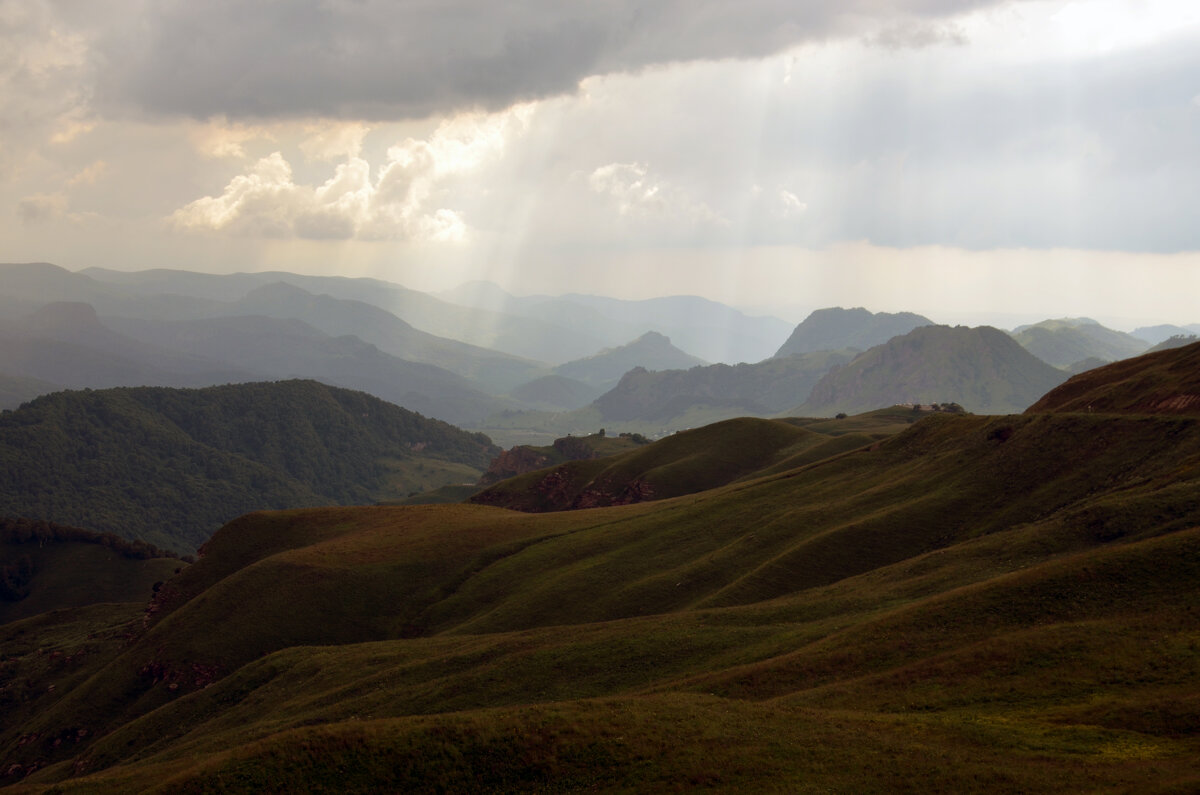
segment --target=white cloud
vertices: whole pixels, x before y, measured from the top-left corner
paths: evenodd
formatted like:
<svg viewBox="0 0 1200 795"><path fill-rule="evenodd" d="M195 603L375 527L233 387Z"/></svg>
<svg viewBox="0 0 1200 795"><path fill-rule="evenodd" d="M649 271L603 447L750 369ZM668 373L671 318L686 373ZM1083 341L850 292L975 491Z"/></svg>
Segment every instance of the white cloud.
<svg viewBox="0 0 1200 795"><path fill-rule="evenodd" d="M778 190L779 214L786 216L794 216L801 215L806 212L808 208L808 204L800 200L795 194L788 190L784 189Z"/></svg>
<svg viewBox="0 0 1200 795"><path fill-rule="evenodd" d="M276 136L263 126L232 123L221 120L211 120L193 129L190 137L196 150L206 157L217 158L245 158L247 154L244 146L249 142L258 140L273 141Z"/></svg>
<svg viewBox="0 0 1200 795"><path fill-rule="evenodd" d="M305 125L311 135L299 144L301 151L311 160L336 161L345 158L357 158L362 150L363 140L370 130L369 126L360 122L342 123L327 123Z"/></svg>
<svg viewBox="0 0 1200 795"><path fill-rule="evenodd" d="M426 140L408 138L390 147L374 181L370 163L358 155L368 128L364 125L342 125L327 135L310 136L300 143L300 149L311 158L324 159L340 154L346 158L322 185L297 184L292 166L279 150L259 160L249 172L231 179L220 195L202 197L177 210L170 219L177 228L220 231L253 236L316 239L393 239L452 243L466 239L468 230L462 215L451 207L437 206L445 180L473 171L501 155L510 138L520 134L532 110L524 105L499 114L468 114L444 121Z"/></svg>
<svg viewBox="0 0 1200 795"><path fill-rule="evenodd" d="M673 185L660 176L651 174L644 164L635 163L612 163L595 168L588 177L588 183L593 192L612 198L619 215L635 218L674 217L697 223L704 222L720 224L727 223L704 203L695 200L685 191Z"/></svg>

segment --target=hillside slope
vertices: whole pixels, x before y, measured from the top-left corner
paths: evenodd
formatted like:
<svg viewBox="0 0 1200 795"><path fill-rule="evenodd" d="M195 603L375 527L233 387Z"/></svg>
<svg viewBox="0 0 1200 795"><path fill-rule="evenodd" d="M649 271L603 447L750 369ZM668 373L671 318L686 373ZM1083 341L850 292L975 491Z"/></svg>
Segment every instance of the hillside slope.
<svg viewBox="0 0 1200 795"><path fill-rule="evenodd" d="M1034 357L1005 333L990 327L925 326L866 351L849 364L831 371L814 386L807 402L793 413L804 415L827 415L837 412L855 413L899 403L958 403L970 412L1001 414L1021 411L1066 378L1066 374Z"/></svg>
<svg viewBox="0 0 1200 795"><path fill-rule="evenodd" d="M105 535L41 521L0 518L0 624L55 610L83 607L104 602L133 602L142 605L152 598L156 585L180 572L183 560L143 542L130 542L111 534Z"/></svg>
<svg viewBox="0 0 1200 795"><path fill-rule="evenodd" d="M1088 412L1154 414L1200 414L1200 342L1116 362L1079 374L1048 393L1028 408L1029 413L1056 412Z"/></svg>
<svg viewBox="0 0 1200 795"><path fill-rule="evenodd" d="M18 410L0 415L0 514L49 520L146 541L160 547L189 553L223 523L251 509L369 502L431 485L474 480L497 451L488 440L362 394L307 381L231 385L197 390L138 388L55 393L35 400Z"/></svg>
<svg viewBox="0 0 1200 795"><path fill-rule="evenodd" d="M643 505L538 515L474 506L321 509L244 516L214 536L200 561L166 584L130 643L101 644L69 669L46 669L29 641L12 644L11 672L27 695L10 700L0 735L10 781L71 791L198 790L215 787L418 788L457 782L470 789L723 787L889 791L912 784L948 791L1144 789L1149 783L1185 791L1199 783L1200 701L1195 696L1194 581L1200 574L1200 421L1193 418L1048 414L1001 418L933 415L879 445L702 494ZM41 645L74 656L83 642L59 635ZM59 625L16 625L36 640Z"/></svg>

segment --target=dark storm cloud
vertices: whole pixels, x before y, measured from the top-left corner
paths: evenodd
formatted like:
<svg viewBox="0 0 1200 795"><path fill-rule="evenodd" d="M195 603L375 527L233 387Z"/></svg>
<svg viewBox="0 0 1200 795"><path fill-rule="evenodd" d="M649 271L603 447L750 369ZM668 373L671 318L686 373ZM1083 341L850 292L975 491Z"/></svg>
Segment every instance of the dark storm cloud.
<svg viewBox="0 0 1200 795"><path fill-rule="evenodd" d="M763 56L803 42L842 36L877 36L892 43L929 41L945 17L1001 0L847 0L835 3L822 0L611 0L604 2L457 0L264 0L258 3L241 0L174 0L146 4L137 15L139 22L104 40L98 97L102 103L157 114L246 117L344 116L377 119L412 118L469 107L496 109L520 101L571 92L586 76L676 61Z"/></svg>

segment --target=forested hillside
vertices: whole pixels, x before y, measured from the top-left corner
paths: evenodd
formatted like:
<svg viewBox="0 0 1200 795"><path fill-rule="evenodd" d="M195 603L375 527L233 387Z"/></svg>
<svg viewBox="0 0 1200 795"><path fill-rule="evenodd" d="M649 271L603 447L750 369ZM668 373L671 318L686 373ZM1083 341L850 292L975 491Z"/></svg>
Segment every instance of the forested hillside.
<svg viewBox="0 0 1200 795"><path fill-rule="evenodd" d="M194 551L221 523L254 509L364 503L400 496L418 488L475 480L498 451L483 434L470 434L370 396L309 381L227 385L195 390L145 387L61 392L38 398L18 410L0 415L0 514L45 519L113 533L181 552Z"/></svg>

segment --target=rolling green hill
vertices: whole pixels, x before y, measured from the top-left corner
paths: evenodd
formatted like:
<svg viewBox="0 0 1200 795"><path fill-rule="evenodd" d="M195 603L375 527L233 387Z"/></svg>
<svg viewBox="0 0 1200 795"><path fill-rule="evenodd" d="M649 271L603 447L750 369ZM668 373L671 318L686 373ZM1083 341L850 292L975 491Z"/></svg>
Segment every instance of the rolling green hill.
<svg viewBox="0 0 1200 795"><path fill-rule="evenodd" d="M957 403L969 411L981 413L1020 412L1067 377L1065 373L1041 361L1018 345L1009 335L990 327L924 326L868 350L843 367L832 370L813 387L809 400L793 412L802 415L829 415L835 412L855 413L900 403Z"/></svg>
<svg viewBox="0 0 1200 795"><path fill-rule="evenodd" d="M232 385L202 389L134 388L56 393L38 398L16 411L0 414L0 514L56 521L137 539L180 552L194 551L219 525L251 509L368 503L450 483L473 482L497 452L488 439L421 416L363 394L308 381Z"/></svg>
<svg viewBox="0 0 1200 795"><path fill-rule="evenodd" d="M648 447L638 448L604 458L581 458L560 464L546 460L542 468L493 484L471 498L474 503L532 512L555 511L634 503L695 493L749 477L786 470L873 443L895 431L899 425L870 433L855 430L865 418L847 419L829 433L802 427L795 422L747 418L722 421L699 429L679 432ZM917 416L906 410L900 423Z"/></svg>
<svg viewBox="0 0 1200 795"><path fill-rule="evenodd" d="M1193 791L1200 785L1200 699L1196 694L1200 558L1200 417L1051 412L995 417L934 413L865 446L790 459L776 441L826 432L845 420L729 424L711 431L747 476L695 494L632 505L534 515L476 505L310 509L245 515L214 535L199 561L165 583L148 611L69 613L16 622L0 630L6 652L0 751L12 790L205 792L262 788L355 791L443 788L470 791L683 789L984 792ZM682 434L626 455L655 456L698 439Z"/></svg>
<svg viewBox="0 0 1200 795"><path fill-rule="evenodd" d="M92 604L134 602L140 607L151 599L156 585L181 571L184 562L172 555L142 542L131 542L111 534L103 535L41 521L0 518L0 624L55 610L86 607Z"/></svg>
<svg viewBox="0 0 1200 795"><path fill-rule="evenodd" d="M1028 412L1081 412L1159 414L1200 414L1200 342L1172 348L1117 362L1079 374L1044 396L1028 408Z"/></svg>

